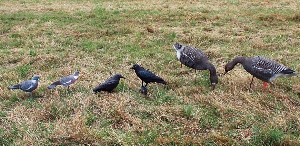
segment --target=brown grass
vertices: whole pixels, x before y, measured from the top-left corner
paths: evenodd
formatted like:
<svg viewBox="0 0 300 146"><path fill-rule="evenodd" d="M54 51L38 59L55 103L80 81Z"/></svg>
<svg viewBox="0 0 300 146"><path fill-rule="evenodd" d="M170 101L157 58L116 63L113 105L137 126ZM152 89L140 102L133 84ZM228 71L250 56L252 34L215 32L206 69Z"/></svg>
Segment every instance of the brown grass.
<svg viewBox="0 0 300 146"><path fill-rule="evenodd" d="M265 144L255 141L255 135L263 135L254 129L281 129L284 134L281 145L299 145L300 115L299 101L300 86L298 77L278 79L266 89L262 89L262 81L255 79L252 90L248 88L252 77L239 65L226 75L222 75L225 64L238 55L249 56L262 55L278 61L290 67L299 73L299 33L299 2L286 0L278 1L192 1L94 1L28 1L0 1L0 11L2 20L0 35L0 64L3 69L0 76L1 116L0 136L2 144L25 145L74 145L81 144L104 145L165 145L169 144L182 145L194 144L199 145L211 144L220 145L245 145L249 143L255 145ZM216 68L219 75L219 84L213 92L209 86L208 71L194 71L186 67L180 68L172 45L175 41L198 47L205 51ZM130 68L134 63L140 64L163 78L168 82L167 86L156 84L149 85L149 95L145 97L138 93L141 82ZM34 93L35 98L34 102L28 101L29 94L19 91L8 91L7 86L20 82L33 76L35 74L41 75L39 87ZM120 73L126 77L113 93L92 94L92 88L103 82L115 73ZM65 94L66 88L60 86L50 92L46 87L63 76L72 74L77 70L81 71L79 79L71 88L72 94ZM11 25L4 21L4 16L18 15L27 15L18 21L11 19ZM22 77L18 68L24 69L27 64L26 77ZM102 18L100 13L95 12L98 8L103 9L103 15L107 13L107 18ZM97 23L89 24L98 19L105 22L102 26ZM49 14L54 16L46 21L40 20ZM98 45L91 52L89 43ZM12 140L7 143L3 139ZM28 16L34 14L34 19ZM189 108L193 109L189 115ZM66 18L74 20L70 22ZM176 34L172 40L172 34Z"/></svg>

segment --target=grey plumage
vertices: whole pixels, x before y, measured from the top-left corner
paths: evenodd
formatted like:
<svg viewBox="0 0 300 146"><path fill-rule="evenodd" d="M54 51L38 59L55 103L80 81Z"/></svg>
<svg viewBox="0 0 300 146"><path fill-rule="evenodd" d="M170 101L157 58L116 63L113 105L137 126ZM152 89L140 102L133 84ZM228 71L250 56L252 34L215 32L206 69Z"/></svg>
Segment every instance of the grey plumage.
<svg viewBox="0 0 300 146"><path fill-rule="evenodd" d="M72 75L71 75L64 77L59 80L54 82L46 88L51 89L52 89L59 85L61 85L67 87L68 87L69 90L69 85L73 84L77 80L79 75L79 71L77 71Z"/></svg>
<svg viewBox="0 0 300 146"><path fill-rule="evenodd" d="M265 87L267 82L270 82L276 79L277 77L282 76L288 77L293 76L297 76L297 75L294 70L291 69L275 61L265 57L261 56L256 56L251 58L247 58L240 56L233 59L233 60L225 65L225 73L226 73L234 68L234 66L238 63L242 64L244 69L252 75L257 78L265 82L264 87ZM252 83L252 81L250 84L250 88Z"/></svg>
<svg viewBox="0 0 300 146"><path fill-rule="evenodd" d="M210 72L210 78L211 84L214 90L216 84L218 83L218 78L216 72L216 70L213 64L209 62L208 57L204 52L197 48L190 46L186 46L176 42L173 46L177 53L177 57L180 62L186 66L192 68L196 70L207 70L207 68Z"/></svg>
<svg viewBox="0 0 300 146"><path fill-rule="evenodd" d="M117 87L121 78L125 78L124 79L126 78L124 77L120 74L116 74L110 78L103 83L93 89L93 92L96 93L102 91L106 91L110 92Z"/></svg>
<svg viewBox="0 0 300 146"><path fill-rule="evenodd" d="M39 75L35 75L31 80L28 80L23 82L19 84L18 84L8 87L8 89L19 89L25 92L30 92L30 95L33 100L32 91L34 91L38 86L38 81L40 77Z"/></svg>

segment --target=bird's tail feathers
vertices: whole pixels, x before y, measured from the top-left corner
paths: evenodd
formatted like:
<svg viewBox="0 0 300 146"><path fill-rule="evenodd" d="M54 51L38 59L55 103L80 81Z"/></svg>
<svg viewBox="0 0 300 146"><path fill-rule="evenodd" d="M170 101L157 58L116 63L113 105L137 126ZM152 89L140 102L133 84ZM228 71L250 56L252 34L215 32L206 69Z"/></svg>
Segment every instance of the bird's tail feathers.
<svg viewBox="0 0 300 146"><path fill-rule="evenodd" d="M9 89L20 89L20 84L16 84L18 85L14 85L7 88Z"/></svg>
<svg viewBox="0 0 300 146"><path fill-rule="evenodd" d="M284 75L285 77L298 76L296 73L292 73L290 74L286 74Z"/></svg>
<svg viewBox="0 0 300 146"><path fill-rule="evenodd" d="M156 78L158 79L154 82L165 84L166 86L167 82L160 78Z"/></svg>
<svg viewBox="0 0 300 146"><path fill-rule="evenodd" d="M57 81L53 83L46 88L51 89L52 89L56 87L57 85L61 85L61 82L59 81Z"/></svg>

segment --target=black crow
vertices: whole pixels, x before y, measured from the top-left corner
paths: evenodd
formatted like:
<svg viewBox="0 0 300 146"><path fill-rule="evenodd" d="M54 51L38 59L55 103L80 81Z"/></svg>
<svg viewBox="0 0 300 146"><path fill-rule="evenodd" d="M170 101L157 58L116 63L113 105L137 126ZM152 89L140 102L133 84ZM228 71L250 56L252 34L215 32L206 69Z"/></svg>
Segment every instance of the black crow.
<svg viewBox="0 0 300 146"><path fill-rule="evenodd" d="M134 69L136 74L142 81L142 87L143 85L145 88L148 84L148 83L152 82L163 83L161 84L166 84L166 82L161 78L157 76L151 72L147 70L145 70L142 66L141 68L138 64L134 64L132 68L131 66L131 69ZM145 86L143 84L144 81L146 84Z"/></svg>
<svg viewBox="0 0 300 146"><path fill-rule="evenodd" d="M116 88L119 83L119 80L122 78L126 79L124 78L126 77L124 77L120 74L116 74L110 78L103 83L93 89L94 93L96 93L102 91L106 91L110 92L115 88Z"/></svg>

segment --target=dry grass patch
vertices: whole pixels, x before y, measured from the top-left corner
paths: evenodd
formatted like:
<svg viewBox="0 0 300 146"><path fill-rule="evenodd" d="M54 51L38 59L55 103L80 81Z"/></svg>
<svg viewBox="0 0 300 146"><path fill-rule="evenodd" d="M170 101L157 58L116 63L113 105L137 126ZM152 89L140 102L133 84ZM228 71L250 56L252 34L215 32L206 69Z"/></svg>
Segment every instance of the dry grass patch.
<svg viewBox="0 0 300 146"><path fill-rule="evenodd" d="M75 145L82 144L105 145L267 145L299 145L300 115L299 102L299 77L279 78L264 91L261 80L254 79L252 89L248 89L252 76L239 65L224 76L224 65L235 57L241 55L250 57L260 55L271 58L293 69L299 74L299 2L286 0L270 2L234 0L230 1L82 1L0 1L0 64L3 69L0 72L0 101L0 145ZM186 67L180 68L172 45L176 42L198 47L208 54L211 62L215 65L219 79L219 83L214 91L211 90L208 71L195 71ZM139 93L141 81L130 68L136 62L169 82L166 86L159 84L149 84L147 97ZM39 87L34 91L35 101L30 101L29 94L19 90L13 91L6 90L8 86L31 78L35 74L41 75ZM112 93L103 92L92 95L92 89L116 73L119 73L126 77ZM73 74L76 70L80 71L79 80L70 87L71 93L67 93L66 88L59 86L50 91L46 88L49 84L67 75Z"/></svg>

